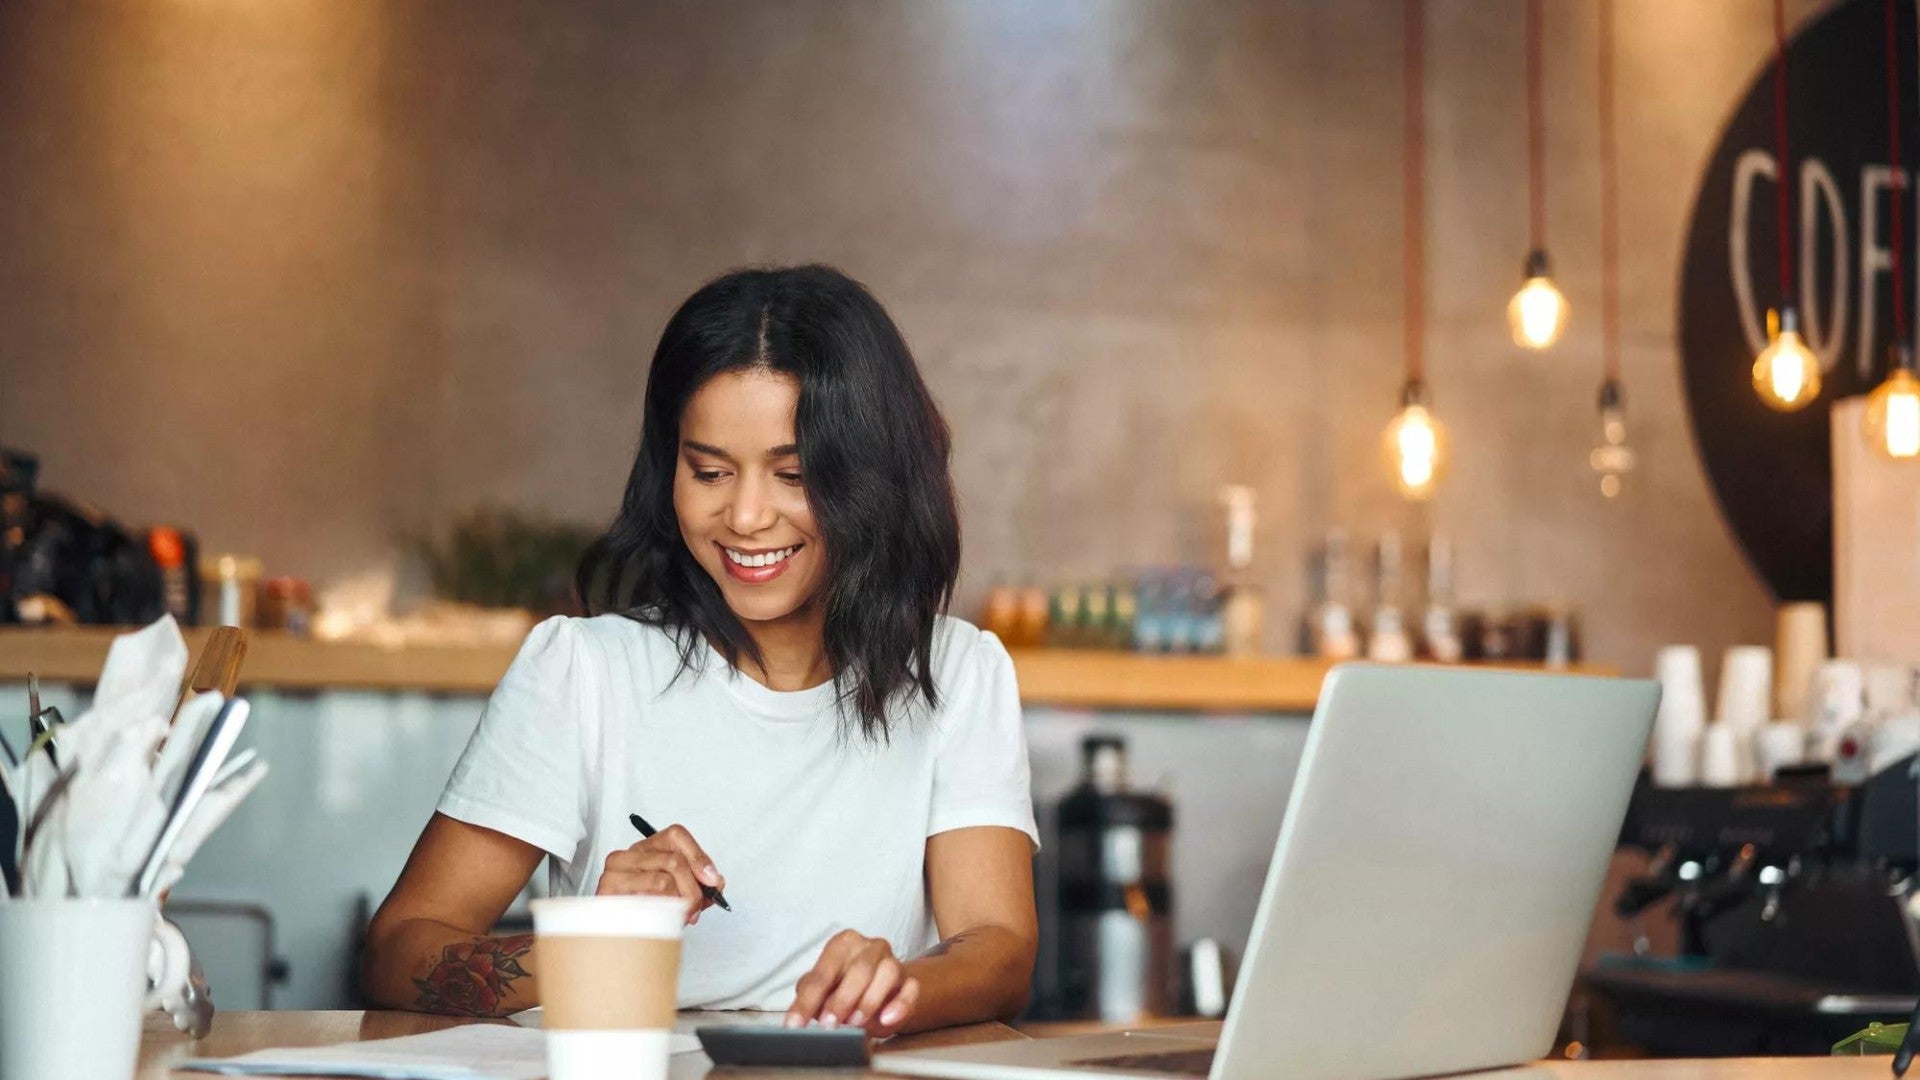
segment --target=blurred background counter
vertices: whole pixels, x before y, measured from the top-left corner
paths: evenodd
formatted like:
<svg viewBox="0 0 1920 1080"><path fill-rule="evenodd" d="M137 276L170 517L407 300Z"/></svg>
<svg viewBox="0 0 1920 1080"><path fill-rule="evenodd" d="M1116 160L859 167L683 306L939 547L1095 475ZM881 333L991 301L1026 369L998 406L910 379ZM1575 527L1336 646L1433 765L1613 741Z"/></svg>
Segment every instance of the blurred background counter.
<svg viewBox="0 0 1920 1080"><path fill-rule="evenodd" d="M399 872L514 645L325 643L257 630L251 633L242 686L255 707L245 740L275 764L273 776L196 860L169 905L209 970L221 1008L339 1008L357 1004L353 975L360 929ZM1215 939L1234 955L1242 949L1327 662L1310 658L1171 657L1093 650L1015 649L1013 653L1026 710L1035 802L1041 813L1044 845L1038 869L1044 892L1056 871L1053 811L1081 777L1082 741L1094 733L1124 738L1136 788L1163 796L1178 815L1169 868L1178 888L1169 927L1175 942ZM113 633L107 628L0 628L0 716L25 713L25 672L41 676L43 697L71 717L82 712ZM195 650L207 630L186 631Z"/></svg>

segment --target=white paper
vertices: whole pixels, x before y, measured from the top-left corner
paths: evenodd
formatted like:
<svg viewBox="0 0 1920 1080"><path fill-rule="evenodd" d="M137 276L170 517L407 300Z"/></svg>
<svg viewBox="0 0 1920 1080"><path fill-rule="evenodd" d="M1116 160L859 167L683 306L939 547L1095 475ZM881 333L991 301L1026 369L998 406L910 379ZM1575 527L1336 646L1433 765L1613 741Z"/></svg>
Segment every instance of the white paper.
<svg viewBox="0 0 1920 1080"><path fill-rule="evenodd" d="M517 1025L465 1024L424 1034L307 1048L262 1050L226 1059L195 1059L178 1064L177 1069L241 1075L303 1075L380 1078L384 1080L539 1080L547 1075L544 1033Z"/></svg>
<svg viewBox="0 0 1920 1080"><path fill-rule="evenodd" d="M180 1063L176 1069L238 1075L289 1075L375 1078L379 1080L539 1080L547 1076L544 1033L538 1028L538 1012L530 1010L515 1015L516 1025L473 1023L417 1035L308 1048L263 1050L225 1059L195 1059ZM669 1053L676 1054L700 1049L696 1036L676 1032L670 1038Z"/></svg>
<svg viewBox="0 0 1920 1080"><path fill-rule="evenodd" d="M114 638L90 709L56 727L59 763L74 773L63 799L51 805L22 866L22 895L50 897L122 897L166 813L153 778L153 758L167 732L187 660L187 648L172 618L164 617L144 629ZM21 824L32 820L56 777L53 749L48 746L24 760L7 779ZM182 736L167 741L176 758L192 753L195 741Z"/></svg>
<svg viewBox="0 0 1920 1080"><path fill-rule="evenodd" d="M172 615L165 615L139 631L115 636L95 689L92 710L114 716L172 716L188 661L188 648Z"/></svg>

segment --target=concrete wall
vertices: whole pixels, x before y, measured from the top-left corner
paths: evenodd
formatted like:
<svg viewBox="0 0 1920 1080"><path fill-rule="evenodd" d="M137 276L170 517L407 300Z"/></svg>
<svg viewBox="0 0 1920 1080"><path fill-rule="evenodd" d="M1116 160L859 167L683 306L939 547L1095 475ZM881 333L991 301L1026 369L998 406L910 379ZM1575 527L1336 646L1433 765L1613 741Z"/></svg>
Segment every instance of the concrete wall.
<svg viewBox="0 0 1920 1080"><path fill-rule="evenodd" d="M393 536L487 499L598 522L609 514L630 461L646 360L667 312L702 279L741 263L825 259L871 283L902 324L954 426L967 538L965 602L1002 575L1060 576L1205 553L1216 485L1246 481L1261 497L1260 554L1280 618L1299 613L1308 548L1327 526L1441 528L1457 536L1465 600L1496 605L1554 599L1580 607L1591 655L1642 671L1658 642L1687 638L1711 647L1768 637L1768 598L1733 546L1705 488L1682 413L1674 340L1676 264L1695 179L1724 115L1771 48L1767 3L1619 0L1623 354L1642 469L1616 504L1601 501L1586 463L1599 369L1594 4L1555 2L1547 10L1549 232L1577 322L1553 355L1523 355L1507 341L1502 312L1525 248L1522 0L1433 0L1429 31L1430 377L1458 454L1450 484L1427 512L1409 511L1392 493L1376 448L1401 376L1399 4L1391 2L964 2L670 3L342 2L36 3L0 7L0 440L41 452L48 486L92 498L125 518L189 523L211 547L259 552L275 570L324 580L388 562Z"/></svg>

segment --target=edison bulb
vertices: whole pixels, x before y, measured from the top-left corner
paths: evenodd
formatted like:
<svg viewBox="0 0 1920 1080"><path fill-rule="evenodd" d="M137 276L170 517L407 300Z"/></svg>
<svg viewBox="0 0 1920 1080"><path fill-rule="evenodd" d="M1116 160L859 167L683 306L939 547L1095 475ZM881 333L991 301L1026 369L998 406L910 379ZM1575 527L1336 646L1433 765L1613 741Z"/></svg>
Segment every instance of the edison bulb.
<svg viewBox="0 0 1920 1080"><path fill-rule="evenodd" d="M1911 353L1901 349L1887 378L1869 396L1863 422L1865 435L1870 445L1887 457L1896 460L1910 460L1920 457L1920 379L1914 374Z"/></svg>
<svg viewBox="0 0 1920 1080"><path fill-rule="evenodd" d="M1444 473L1446 463L1447 437L1444 427L1432 414L1424 402L1409 394L1410 398L1388 426L1384 438L1384 449L1398 489L1403 496L1418 501L1429 497Z"/></svg>
<svg viewBox="0 0 1920 1080"><path fill-rule="evenodd" d="M1533 251L1526 260L1524 284L1509 302L1508 313L1510 329L1516 345L1536 350L1548 349L1561 338L1569 322L1570 304L1552 280L1546 255L1543 251Z"/></svg>
<svg viewBox="0 0 1920 1080"><path fill-rule="evenodd" d="M1820 362L1798 333L1796 312L1789 305L1780 312L1777 325L1768 344L1756 358L1752 374L1755 388L1764 403L1777 411L1788 412L1802 408L1818 396L1821 386Z"/></svg>
<svg viewBox="0 0 1920 1080"><path fill-rule="evenodd" d="M1609 381L1603 385L1600 398L1601 442L1590 454L1590 466L1600 477L1600 490L1607 499L1617 497L1622 489L1624 476L1632 471L1637 461L1635 452L1628 446L1623 398L1617 382Z"/></svg>

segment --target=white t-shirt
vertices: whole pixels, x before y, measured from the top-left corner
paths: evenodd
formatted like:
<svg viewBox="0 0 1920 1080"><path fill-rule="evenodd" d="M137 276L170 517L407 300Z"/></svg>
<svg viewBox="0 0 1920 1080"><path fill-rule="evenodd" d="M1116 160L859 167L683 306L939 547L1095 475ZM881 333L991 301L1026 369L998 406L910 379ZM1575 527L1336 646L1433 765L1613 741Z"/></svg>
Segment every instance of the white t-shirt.
<svg viewBox="0 0 1920 1080"><path fill-rule="evenodd" d="M735 671L703 641L693 669L678 675L679 657L668 633L619 616L548 619L533 630L494 693L439 802L440 813L525 840L548 852L553 894L592 894L608 854L640 840L627 815L637 813L658 829L677 822L690 830L724 876L731 913L712 907L686 932L678 999L684 1008L784 1009L828 938L843 928L885 938L904 959L937 941L922 877L926 839L943 831L978 825L1016 828L1037 842L1021 713L1012 662L997 638L959 620L941 618L934 633L933 670L941 706L930 713L922 701L893 723L888 743L874 744L838 712L832 683L797 692L776 692Z"/></svg>

